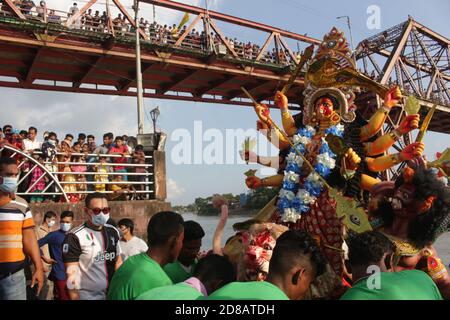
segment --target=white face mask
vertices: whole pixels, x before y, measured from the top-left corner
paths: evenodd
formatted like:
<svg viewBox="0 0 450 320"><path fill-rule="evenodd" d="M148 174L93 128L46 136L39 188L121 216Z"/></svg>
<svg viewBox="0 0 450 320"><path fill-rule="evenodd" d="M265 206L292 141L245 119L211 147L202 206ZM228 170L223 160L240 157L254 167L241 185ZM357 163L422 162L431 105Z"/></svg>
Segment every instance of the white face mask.
<svg viewBox="0 0 450 320"><path fill-rule="evenodd" d="M71 228L72 224L70 223L60 223L60 229L65 232L68 232Z"/></svg>
<svg viewBox="0 0 450 320"><path fill-rule="evenodd" d="M101 226L105 225L107 221L108 221L110 216L109 214L105 214L101 212L97 215L92 215L92 223L97 226Z"/></svg>
<svg viewBox="0 0 450 320"><path fill-rule="evenodd" d="M17 177L4 177L0 180L2 180L2 182L0 185L0 190L7 193L12 193L16 191L17 187Z"/></svg>
<svg viewBox="0 0 450 320"><path fill-rule="evenodd" d="M54 226L55 224L55 220L52 220L48 222L48 227L50 228Z"/></svg>

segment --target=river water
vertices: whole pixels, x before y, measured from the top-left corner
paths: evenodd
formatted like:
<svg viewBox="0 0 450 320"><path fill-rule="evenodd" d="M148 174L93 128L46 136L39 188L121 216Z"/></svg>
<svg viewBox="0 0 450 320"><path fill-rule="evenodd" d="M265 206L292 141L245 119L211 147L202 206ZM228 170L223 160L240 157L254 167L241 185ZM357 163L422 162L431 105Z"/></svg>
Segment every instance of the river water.
<svg viewBox="0 0 450 320"><path fill-rule="evenodd" d="M208 250L212 248L212 238L217 224L219 220L219 216L202 216L191 213L184 213L183 216L184 220L193 220L198 222L203 228L205 232L205 236L202 243L202 250ZM449 268L450 260L450 233L446 233L439 238L435 244L435 246L444 264ZM224 245L227 239L234 234L232 226L235 223L244 221L250 218L249 216L229 216L228 220L223 233L222 240L222 245Z"/></svg>

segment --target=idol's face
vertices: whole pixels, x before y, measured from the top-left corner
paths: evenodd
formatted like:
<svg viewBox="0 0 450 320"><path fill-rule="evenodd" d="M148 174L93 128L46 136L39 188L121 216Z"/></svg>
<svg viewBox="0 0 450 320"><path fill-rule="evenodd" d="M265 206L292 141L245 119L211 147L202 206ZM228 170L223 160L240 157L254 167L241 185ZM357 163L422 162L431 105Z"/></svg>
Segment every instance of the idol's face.
<svg viewBox="0 0 450 320"><path fill-rule="evenodd" d="M398 188L395 192L391 202L392 207L396 215L402 216L404 217L417 215L417 211L416 213L415 210L412 210L414 206L414 195L416 188L413 184L404 184Z"/></svg>
<svg viewBox="0 0 450 320"><path fill-rule="evenodd" d="M317 100L316 105L316 113L319 120L328 119L330 118L334 110L334 106L332 101L330 98L326 97L322 97Z"/></svg>

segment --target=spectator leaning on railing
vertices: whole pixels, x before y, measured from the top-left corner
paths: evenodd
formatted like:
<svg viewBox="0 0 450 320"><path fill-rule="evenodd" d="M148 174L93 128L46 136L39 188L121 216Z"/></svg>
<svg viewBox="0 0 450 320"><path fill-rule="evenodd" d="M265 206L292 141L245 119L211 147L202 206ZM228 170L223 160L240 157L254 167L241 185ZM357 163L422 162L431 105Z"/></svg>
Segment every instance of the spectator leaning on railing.
<svg viewBox="0 0 450 320"><path fill-rule="evenodd" d="M108 153L112 155L121 155L124 157L112 157L111 161L117 165L115 166L114 167L114 172L117 172L124 173L123 180L127 182L126 170L125 166L121 166L120 164L124 164L128 162L127 158L125 156L129 155L129 152L127 146L123 144L123 139L121 136L117 136L115 140L115 144L113 144L110 148Z"/></svg>
<svg viewBox="0 0 450 320"><path fill-rule="evenodd" d="M60 197L62 191L64 191L70 202L77 202L85 198L87 192L97 191L111 193L121 198L134 200L143 198L147 171L145 166L146 160L142 145L137 145L137 140L134 136L122 135L117 136L113 144L113 133L105 133L103 137L103 144L96 147L94 136L79 133L76 141L71 133L65 134L65 138L59 143L56 133L45 131L43 135L44 143L40 142L37 137L38 130L34 127L29 127L28 131L22 130L22 136L18 134L20 130L9 125L5 125L0 131L0 148L6 145L10 147L1 151L2 156L13 157L20 166L18 192L25 195L26 199L33 203L38 203L52 201L67 201L64 196ZM26 154L33 159L22 156L21 151ZM19 149L19 153L9 148ZM108 198L116 198L111 194ZM128 184L129 180L135 183Z"/></svg>

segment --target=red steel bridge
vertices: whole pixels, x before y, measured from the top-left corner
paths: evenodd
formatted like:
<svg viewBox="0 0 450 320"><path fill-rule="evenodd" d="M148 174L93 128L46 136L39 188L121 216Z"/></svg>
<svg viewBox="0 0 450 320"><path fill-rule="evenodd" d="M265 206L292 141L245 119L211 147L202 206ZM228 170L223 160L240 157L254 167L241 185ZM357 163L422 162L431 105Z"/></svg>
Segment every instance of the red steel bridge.
<svg viewBox="0 0 450 320"><path fill-rule="evenodd" d="M140 0L141 6L152 5L190 15L190 21L180 30L162 31L151 24L140 23L138 27L141 38L144 97L238 105L253 105L242 94L240 87L245 86L258 100L270 103L275 91L287 81L304 48L311 44L318 46L321 40L277 28L260 23L168 0ZM135 40L133 34L136 27L132 10L122 5L119 0L106 1L105 18L85 18L89 9L96 10L97 0L84 1L77 13L72 14L47 8L28 8L14 0L4 0L0 12L0 86L16 88L127 96L136 96ZM435 103L438 107L429 130L450 134L450 98L449 94L450 62L449 40L410 18L407 21L360 42L355 53L361 71L384 84L399 84L405 93L415 95L420 101L424 112ZM257 44L239 43L223 32L225 24L234 28L247 28L265 35L265 40ZM362 91L356 100L359 108L367 117L380 105L379 97ZM299 76L288 95L294 110L302 104L303 77ZM387 129L396 125L403 114L401 110L392 114ZM118 20L112 13L114 9L122 15L122 20ZM69 7L72 2L66 1Z"/></svg>

